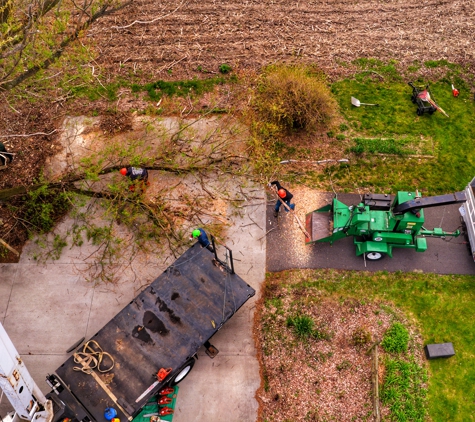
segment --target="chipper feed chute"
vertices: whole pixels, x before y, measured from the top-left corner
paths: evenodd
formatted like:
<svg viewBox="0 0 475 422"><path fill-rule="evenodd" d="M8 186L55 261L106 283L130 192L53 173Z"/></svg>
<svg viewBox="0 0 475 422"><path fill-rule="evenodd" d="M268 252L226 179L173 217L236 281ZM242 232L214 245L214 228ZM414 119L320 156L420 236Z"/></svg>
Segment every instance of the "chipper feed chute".
<svg viewBox="0 0 475 422"><path fill-rule="evenodd" d="M332 216L331 209L331 205L327 205L325 211L317 210L306 214L306 229L307 233L311 236L310 238L306 237L305 240L306 244L313 243L323 238L327 237L331 234Z"/></svg>
<svg viewBox="0 0 475 422"><path fill-rule="evenodd" d="M348 206L334 198L331 204L326 205L310 213L306 214L306 230L309 235L310 233L311 238L306 237L305 242L308 244L319 242L332 242L347 236L346 231L343 230L350 218L350 212Z"/></svg>

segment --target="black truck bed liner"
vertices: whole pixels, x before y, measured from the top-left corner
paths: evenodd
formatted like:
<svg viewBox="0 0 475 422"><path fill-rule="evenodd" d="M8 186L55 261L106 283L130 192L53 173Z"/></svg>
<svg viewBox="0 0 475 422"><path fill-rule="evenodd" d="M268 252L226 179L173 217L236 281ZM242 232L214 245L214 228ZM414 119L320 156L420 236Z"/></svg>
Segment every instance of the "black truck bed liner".
<svg viewBox="0 0 475 422"><path fill-rule="evenodd" d="M104 420L104 409L109 406L116 408L119 418L124 421L136 415L149 398L165 385L198 350L201 346L215 334L247 300L255 294L255 290L237 275L231 273L214 259L214 254L196 244L190 248L98 332L91 340L95 340L105 352L111 353L116 363L113 370L105 374L95 371L96 377L73 369L79 366L72 356L55 371L67 389L60 397L63 401L71 401L69 408L77 408L79 403L73 403L70 391L96 422ZM157 379L156 375L159 368L172 368L172 372L163 382L144 394ZM82 420L82 411L74 411L78 420ZM114 402L113 396L122 404L119 408ZM96 381L98 375L103 383Z"/></svg>

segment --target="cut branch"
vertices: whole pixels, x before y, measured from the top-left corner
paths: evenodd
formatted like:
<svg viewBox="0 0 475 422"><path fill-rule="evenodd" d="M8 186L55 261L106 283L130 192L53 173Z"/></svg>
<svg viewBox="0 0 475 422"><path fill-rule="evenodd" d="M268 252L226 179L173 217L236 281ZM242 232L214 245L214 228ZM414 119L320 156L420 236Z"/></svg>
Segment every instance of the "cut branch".
<svg viewBox="0 0 475 422"><path fill-rule="evenodd" d="M173 11L169 13L155 18L149 21L142 21L136 20L133 22L127 25L123 26L113 26L110 28L115 29L126 29L136 24L150 24L162 19L173 14L174 13L186 2L183 0Z"/></svg>
<svg viewBox="0 0 475 422"><path fill-rule="evenodd" d="M49 133L41 132L34 133L30 134L12 135L0 135L0 138L20 137L26 137L37 136L42 135L49 136L54 133L57 132L57 129L55 129Z"/></svg>

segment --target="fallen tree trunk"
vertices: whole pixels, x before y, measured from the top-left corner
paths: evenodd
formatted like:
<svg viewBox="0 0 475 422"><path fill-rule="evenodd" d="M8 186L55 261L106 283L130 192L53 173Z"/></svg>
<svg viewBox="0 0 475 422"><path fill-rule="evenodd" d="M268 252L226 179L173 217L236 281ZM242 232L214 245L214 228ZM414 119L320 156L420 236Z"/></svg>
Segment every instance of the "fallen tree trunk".
<svg viewBox="0 0 475 422"><path fill-rule="evenodd" d="M17 186L17 187L0 190L0 202L6 202L7 200L16 196L23 195L29 192L34 191L42 186L46 185L50 188L57 188L62 187L68 190L76 191L78 188L74 187L73 183L86 179L84 174L79 174L77 175L70 175L65 177L59 181L55 182L55 181L40 183L28 186ZM198 172L199 171L208 169L211 165L216 164L228 159L235 158L243 159L245 157L237 156L226 156L218 158L202 165L183 167L166 166L160 165L154 166L154 165L145 167L149 170L163 171L177 174ZM120 166L115 166L107 167L98 172L98 175L103 175L113 172L117 172L124 167L128 167L128 165L122 165ZM107 197L106 193L101 193L97 192L97 196Z"/></svg>

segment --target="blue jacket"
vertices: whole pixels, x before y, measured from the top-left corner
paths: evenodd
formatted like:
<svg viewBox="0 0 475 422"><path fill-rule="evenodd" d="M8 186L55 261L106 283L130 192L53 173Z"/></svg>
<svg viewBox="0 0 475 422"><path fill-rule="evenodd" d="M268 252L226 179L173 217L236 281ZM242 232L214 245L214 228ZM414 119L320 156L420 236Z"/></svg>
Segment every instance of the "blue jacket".
<svg viewBox="0 0 475 422"><path fill-rule="evenodd" d="M199 228L198 230L199 230L201 234L199 235L197 239L200 244L202 247L206 247L211 244L206 233L203 229Z"/></svg>

